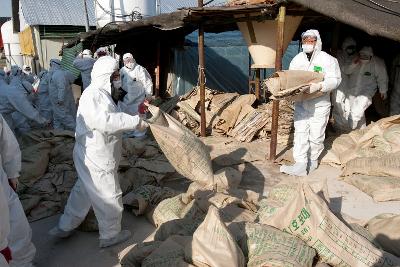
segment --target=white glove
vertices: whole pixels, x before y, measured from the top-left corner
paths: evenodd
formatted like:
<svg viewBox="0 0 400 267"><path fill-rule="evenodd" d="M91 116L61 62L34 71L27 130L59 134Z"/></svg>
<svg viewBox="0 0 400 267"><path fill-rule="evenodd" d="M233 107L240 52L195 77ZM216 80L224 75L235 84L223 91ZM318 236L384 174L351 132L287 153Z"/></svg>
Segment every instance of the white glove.
<svg viewBox="0 0 400 267"><path fill-rule="evenodd" d="M386 100L387 96L387 92L382 93L381 91L380 95L382 99L382 100Z"/></svg>
<svg viewBox="0 0 400 267"><path fill-rule="evenodd" d="M315 92L320 91L322 88L322 84L320 83L312 83L311 82L310 87L308 91L309 94L311 94Z"/></svg>
<svg viewBox="0 0 400 267"><path fill-rule="evenodd" d="M147 122L142 119L140 119L140 121L136 128L136 130L140 131L141 132L142 132L148 128L149 126L149 124Z"/></svg>

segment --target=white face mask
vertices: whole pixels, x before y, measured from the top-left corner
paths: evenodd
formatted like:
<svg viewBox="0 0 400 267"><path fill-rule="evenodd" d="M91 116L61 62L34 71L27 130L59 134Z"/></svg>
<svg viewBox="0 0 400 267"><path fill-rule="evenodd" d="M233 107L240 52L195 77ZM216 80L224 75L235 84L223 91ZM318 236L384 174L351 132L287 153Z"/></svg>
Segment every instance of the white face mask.
<svg viewBox="0 0 400 267"><path fill-rule="evenodd" d="M370 60L366 59L360 59L361 64L366 64L370 62Z"/></svg>
<svg viewBox="0 0 400 267"><path fill-rule="evenodd" d="M314 45L308 44L303 44L302 47L303 52L308 53L314 52L313 51L314 49Z"/></svg>
<svg viewBox="0 0 400 267"><path fill-rule="evenodd" d="M132 69L134 65L134 63L133 62L129 62L128 64L127 62L125 66L130 69Z"/></svg>
<svg viewBox="0 0 400 267"><path fill-rule="evenodd" d="M115 89L117 89L121 88L122 84L121 86L121 80L116 80L112 82Z"/></svg>

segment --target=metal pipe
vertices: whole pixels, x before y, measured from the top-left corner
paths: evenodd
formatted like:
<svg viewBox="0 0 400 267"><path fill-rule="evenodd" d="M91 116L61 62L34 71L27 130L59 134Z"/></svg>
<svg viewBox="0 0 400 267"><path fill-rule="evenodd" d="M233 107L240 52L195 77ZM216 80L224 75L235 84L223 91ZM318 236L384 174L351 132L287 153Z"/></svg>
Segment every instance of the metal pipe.
<svg viewBox="0 0 400 267"><path fill-rule="evenodd" d="M85 25L86 32L89 32L90 30L89 22L89 18L88 13L86 0L83 0L84 5L85 19L86 24Z"/></svg>
<svg viewBox="0 0 400 267"><path fill-rule="evenodd" d="M279 9L278 19L277 32L277 43L276 54L275 67L275 71L279 71L282 70L283 42L284 44L284 28L286 12L286 8L283 4ZM278 129L279 107L279 100L273 100L272 119L271 140L270 147L269 160L276 160L277 139Z"/></svg>
<svg viewBox="0 0 400 267"><path fill-rule="evenodd" d="M206 112L205 105L205 61L204 40L204 27L202 22L199 23L198 45L199 67L199 76L200 94L200 98L201 124L200 122L201 130L201 136L204 137L206 136L206 117L205 110ZM198 0L198 7L203 7L203 0Z"/></svg>

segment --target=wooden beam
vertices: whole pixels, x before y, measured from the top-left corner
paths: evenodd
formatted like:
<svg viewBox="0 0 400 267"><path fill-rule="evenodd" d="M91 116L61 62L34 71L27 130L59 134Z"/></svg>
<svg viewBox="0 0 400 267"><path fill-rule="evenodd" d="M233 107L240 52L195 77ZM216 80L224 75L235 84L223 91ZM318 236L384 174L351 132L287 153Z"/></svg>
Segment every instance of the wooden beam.
<svg viewBox="0 0 400 267"><path fill-rule="evenodd" d="M277 43L276 54L275 67L275 71L279 71L282 70L283 45L284 41L284 28L286 12L286 8L283 4L279 9L278 19L277 32ZM272 123L271 138L270 147L269 160L275 160L276 156L277 142L278 127L279 109L279 100L273 100L272 119Z"/></svg>
<svg viewBox="0 0 400 267"><path fill-rule="evenodd" d="M199 23L198 44L199 70L198 68L199 74L200 97L200 117L201 115L200 132L201 136L204 137L206 136L206 121L205 98L205 64L204 41L204 26L202 22ZM203 0L198 0L198 5L199 7L203 7Z"/></svg>

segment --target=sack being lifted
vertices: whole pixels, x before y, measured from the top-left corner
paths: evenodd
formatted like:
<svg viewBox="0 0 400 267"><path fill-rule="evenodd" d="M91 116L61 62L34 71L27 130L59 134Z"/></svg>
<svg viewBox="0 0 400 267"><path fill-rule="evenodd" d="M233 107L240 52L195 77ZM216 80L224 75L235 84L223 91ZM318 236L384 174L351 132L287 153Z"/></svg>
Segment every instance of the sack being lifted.
<svg viewBox="0 0 400 267"><path fill-rule="evenodd" d="M309 84L314 83L323 82L324 75L321 73L309 71L295 70L286 70L284 71L280 71L275 73L269 78L264 81L265 85L271 93L274 99L285 99L291 101L300 101L308 99L312 99L323 95L324 93L320 91L310 94L304 92L309 89Z"/></svg>

